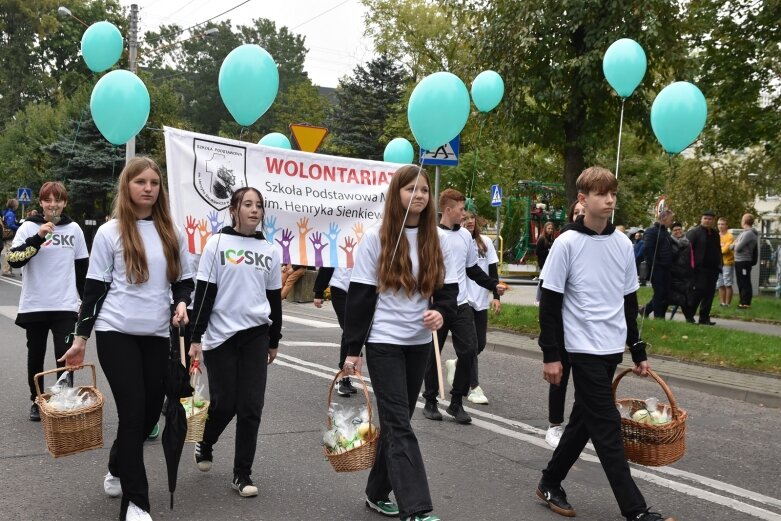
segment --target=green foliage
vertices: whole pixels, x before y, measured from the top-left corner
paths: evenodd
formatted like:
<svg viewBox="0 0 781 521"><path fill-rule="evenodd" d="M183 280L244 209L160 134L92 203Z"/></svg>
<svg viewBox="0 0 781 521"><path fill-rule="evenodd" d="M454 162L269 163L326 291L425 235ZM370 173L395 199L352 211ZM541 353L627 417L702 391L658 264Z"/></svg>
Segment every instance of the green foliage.
<svg viewBox="0 0 781 521"><path fill-rule="evenodd" d="M400 67L394 64L387 56L383 55L361 66L355 68L351 77L342 78L336 90L336 103L329 112L328 125L333 137L328 143L328 151L334 154L382 161L385 146L391 138L384 139L386 122L400 114L399 106L403 96L406 78Z"/></svg>
<svg viewBox="0 0 781 521"><path fill-rule="evenodd" d="M680 38L681 24L678 4L664 0L618 2L585 0L497 0L489 2L465 2L466 8L473 10L480 19L474 38L480 42L480 65L497 71L503 76L506 88L505 99L496 110L521 143L538 143L555 152L564 160L564 178L568 200L575 199L574 181L584 167L595 161L597 151L605 141L616 139L620 101L604 79L601 66L603 54L611 43L621 37L634 38L643 48L652 66L644 81L627 103L625 116L627 121L648 121L648 112L653 94L675 75L675 79L686 79L672 71L680 71L687 53L684 43Z"/></svg>

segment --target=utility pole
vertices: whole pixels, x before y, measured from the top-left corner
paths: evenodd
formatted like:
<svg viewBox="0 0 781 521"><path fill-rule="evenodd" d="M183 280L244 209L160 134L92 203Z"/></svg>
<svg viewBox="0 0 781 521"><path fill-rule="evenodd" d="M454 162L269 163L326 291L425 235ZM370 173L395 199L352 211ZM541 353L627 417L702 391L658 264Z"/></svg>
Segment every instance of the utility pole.
<svg viewBox="0 0 781 521"><path fill-rule="evenodd" d="M130 23L128 44L129 54L129 69L133 74L137 74L137 63L138 33L138 5L132 3L130 13ZM135 156L135 137L132 137L126 144L126 163Z"/></svg>

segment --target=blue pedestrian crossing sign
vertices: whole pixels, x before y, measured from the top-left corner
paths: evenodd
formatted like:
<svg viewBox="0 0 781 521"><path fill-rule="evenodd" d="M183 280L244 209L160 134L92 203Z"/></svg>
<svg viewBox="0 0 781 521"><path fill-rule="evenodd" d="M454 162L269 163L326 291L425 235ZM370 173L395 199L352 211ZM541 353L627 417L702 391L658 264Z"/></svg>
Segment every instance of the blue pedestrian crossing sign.
<svg viewBox="0 0 781 521"><path fill-rule="evenodd" d="M453 139L435 150L420 149L420 157L423 165L457 166L459 162L460 134Z"/></svg>
<svg viewBox="0 0 781 521"><path fill-rule="evenodd" d="M32 202L32 189L25 187L19 187L17 193L17 200L22 204L28 204Z"/></svg>
<svg viewBox="0 0 781 521"><path fill-rule="evenodd" d="M494 184L491 188L491 207L498 207L502 206L502 190L499 184Z"/></svg>

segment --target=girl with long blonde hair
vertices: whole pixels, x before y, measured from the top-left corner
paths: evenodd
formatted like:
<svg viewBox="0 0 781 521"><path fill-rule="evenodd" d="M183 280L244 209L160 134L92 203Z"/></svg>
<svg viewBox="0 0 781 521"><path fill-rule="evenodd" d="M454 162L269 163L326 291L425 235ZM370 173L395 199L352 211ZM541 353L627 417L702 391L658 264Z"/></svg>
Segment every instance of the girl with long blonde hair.
<svg viewBox="0 0 781 521"><path fill-rule="evenodd" d="M348 353L342 371L349 375L361 369L360 351L366 345L366 360L378 406L380 425L379 449L367 482L365 505L381 514L415 520L438 521L439 517L428 514L433 508L421 452L410 422L422 384L427 361L432 349L432 333L441 327L445 317L455 313L458 282L452 270L446 269L447 248L436 224L436 212L429 191L428 174L416 166L408 165L396 171L388 188L382 223L366 232L357 252L347 296L344 338ZM395 502L388 497L391 491L395 494Z"/></svg>
<svg viewBox="0 0 781 521"><path fill-rule="evenodd" d="M94 239L80 313L73 344L62 358L69 365L83 364L87 340L94 327L99 362L112 390L119 418L117 435L110 452L107 474L104 479L104 490L108 496L122 496L119 519L129 521L151 521L148 486L143 459L143 443L160 416L164 394L163 380L169 352L169 319L176 328L180 321L187 322L186 310L194 286L192 270L185 240L173 223L160 169L151 158L137 156L128 162L119 177L112 219L99 228ZM170 308L171 295L176 306L172 319Z"/></svg>

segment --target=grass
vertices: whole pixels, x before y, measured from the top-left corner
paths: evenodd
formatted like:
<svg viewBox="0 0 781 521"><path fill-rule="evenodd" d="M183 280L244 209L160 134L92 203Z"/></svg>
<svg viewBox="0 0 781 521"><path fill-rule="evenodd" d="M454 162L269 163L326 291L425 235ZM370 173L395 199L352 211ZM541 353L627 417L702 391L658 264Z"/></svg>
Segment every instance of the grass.
<svg viewBox="0 0 781 521"><path fill-rule="evenodd" d="M755 296L752 300L752 307L748 310L741 310L737 308L739 300L736 292L734 296L730 307L724 308L719 306L719 299L718 292L716 291L711 312L711 317L718 318L781 324L781 300L772 295L761 295ZM650 286L642 287L638 290L638 300L642 305L652 299L653 292Z"/></svg>
<svg viewBox="0 0 781 521"><path fill-rule="evenodd" d="M732 330L718 327L703 327L676 321L645 320L642 337L650 345L648 353L667 356L680 360L698 362L713 366L755 371L781 375L781 341L779 337ZM522 306L503 304L500 316L489 314L489 326L496 327L533 335L539 334L538 308L533 306Z"/></svg>

